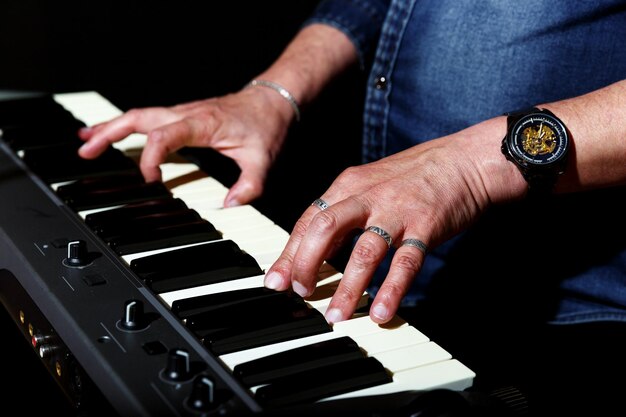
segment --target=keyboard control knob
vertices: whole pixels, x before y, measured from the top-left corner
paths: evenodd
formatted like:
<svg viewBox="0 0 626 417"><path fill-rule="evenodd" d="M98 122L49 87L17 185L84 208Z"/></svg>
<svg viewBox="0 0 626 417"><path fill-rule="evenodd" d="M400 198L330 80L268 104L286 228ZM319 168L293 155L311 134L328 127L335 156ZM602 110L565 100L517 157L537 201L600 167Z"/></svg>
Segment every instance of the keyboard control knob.
<svg viewBox="0 0 626 417"><path fill-rule="evenodd" d="M188 351L181 349L171 349L169 352L166 366L162 373L163 378L171 382L180 382L188 380L190 377L190 357Z"/></svg>
<svg viewBox="0 0 626 417"><path fill-rule="evenodd" d="M91 262L88 255L86 242L82 240L76 240L74 241L70 241L67 246L67 258L65 259L65 263L67 266L76 267L85 266Z"/></svg>
<svg viewBox="0 0 626 417"><path fill-rule="evenodd" d="M199 375L194 379L191 393L187 400L187 406L194 411L206 412L215 407L215 389L213 380L205 375Z"/></svg>
<svg viewBox="0 0 626 417"><path fill-rule="evenodd" d="M124 309L123 316L119 324L122 329L132 331L141 330L147 327L147 321L144 312L144 307L142 301L138 300L130 300L125 303Z"/></svg>

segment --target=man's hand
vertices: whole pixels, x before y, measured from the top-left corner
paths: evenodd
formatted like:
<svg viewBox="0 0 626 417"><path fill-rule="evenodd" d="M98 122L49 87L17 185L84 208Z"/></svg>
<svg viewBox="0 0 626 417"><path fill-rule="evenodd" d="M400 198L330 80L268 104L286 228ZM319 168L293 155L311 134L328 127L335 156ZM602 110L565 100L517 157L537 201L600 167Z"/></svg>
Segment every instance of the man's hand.
<svg viewBox="0 0 626 417"><path fill-rule="evenodd" d="M210 147L233 159L241 169L240 177L228 192L224 203L226 207L248 203L261 194L268 171L280 150L293 116L293 111L285 100L269 89L251 88L226 96L169 107L155 107L131 110L113 120L80 130L79 135L86 143L78 150L81 157L89 159L97 157L111 144L121 140L133 133L147 133L147 141L140 160L140 168L147 181L161 180L160 164L165 162L168 155L184 147Z"/></svg>
<svg viewBox="0 0 626 417"><path fill-rule="evenodd" d="M470 225L491 203L506 201L521 197L526 193L527 185L520 173L500 152L500 143L506 129L505 117L498 117L450 136L428 142L370 164L349 168L340 175L321 198L330 206L322 210L316 204L309 207L298 221L284 251L268 272L264 281L267 287L282 290L290 287L304 298L315 290L317 273L321 265L355 228L366 230L357 240L345 269L341 282L327 310L326 317L329 322L336 322L350 318L378 266L385 256L389 247L381 229L391 236L393 246L398 248L394 256L388 274L371 305L370 316L375 322L384 323L392 318L422 265L426 255L419 241L433 247ZM405 246L400 243L407 239L411 239ZM374 232L366 229L375 225Z"/></svg>

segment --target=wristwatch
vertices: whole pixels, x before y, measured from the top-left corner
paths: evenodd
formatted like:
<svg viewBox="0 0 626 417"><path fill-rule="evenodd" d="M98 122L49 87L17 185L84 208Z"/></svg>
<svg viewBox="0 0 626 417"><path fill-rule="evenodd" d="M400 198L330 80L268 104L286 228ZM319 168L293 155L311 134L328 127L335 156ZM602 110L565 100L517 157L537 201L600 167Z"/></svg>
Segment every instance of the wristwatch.
<svg viewBox="0 0 626 417"><path fill-rule="evenodd" d="M506 158L514 163L519 169L529 185L529 195L545 195L551 192L557 180L558 176L564 172L570 145L570 135L563 122L548 110L534 107L528 109L507 113L507 133L502 142L501 149Z"/></svg>

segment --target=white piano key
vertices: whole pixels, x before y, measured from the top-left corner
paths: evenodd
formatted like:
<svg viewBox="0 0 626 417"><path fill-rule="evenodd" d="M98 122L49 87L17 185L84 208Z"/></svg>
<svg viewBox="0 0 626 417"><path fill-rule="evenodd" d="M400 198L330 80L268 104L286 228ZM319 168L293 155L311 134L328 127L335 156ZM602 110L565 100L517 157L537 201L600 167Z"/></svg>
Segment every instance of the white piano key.
<svg viewBox="0 0 626 417"><path fill-rule="evenodd" d="M452 359L451 354L440 346L432 341L428 341L424 343L407 343L404 347L394 348L368 355L376 357L386 368L394 374L414 368L441 361ZM368 343L360 338L359 343ZM415 327L407 327L411 330Z"/></svg>
<svg viewBox="0 0 626 417"><path fill-rule="evenodd" d="M113 147L123 152L127 155L132 157L137 161L141 152L145 146L147 139L147 135L138 133L133 133L128 136L124 139L117 143L113 144ZM99 114L96 119L100 119Z"/></svg>
<svg viewBox="0 0 626 417"><path fill-rule="evenodd" d="M286 242L290 235L279 226L275 224L261 224L255 227L249 229L231 230L223 227L221 223L213 221L205 217L208 220L218 228L218 230L224 230L223 235L224 239L229 239L236 242L245 241L251 242L256 241L270 239L278 239Z"/></svg>
<svg viewBox="0 0 626 417"><path fill-rule="evenodd" d="M224 206L224 200L228 191L226 188L219 190L211 190L210 192L195 194L181 196L179 197L177 193L173 193L173 197L182 199L190 208L202 207L206 210L213 210L222 209Z"/></svg>
<svg viewBox="0 0 626 417"><path fill-rule="evenodd" d="M236 218L253 217L266 217L260 211L250 204L245 204L247 205L243 205L215 210L211 211L211 220L224 220ZM201 210L202 210L202 207L197 207Z"/></svg>
<svg viewBox="0 0 626 417"><path fill-rule="evenodd" d="M243 279L197 287L192 289L181 290L160 294L160 298L170 307L174 301L209 294L213 294L242 289L263 287L263 283L264 275L250 279ZM329 298L325 300L323 298L316 304L309 303L310 306L319 310L321 314L324 314L325 308L328 304L332 293L325 291L325 287L332 285L334 279L339 281L341 274L337 272L334 276L326 278L318 283L318 287L315 294L319 293ZM348 328L354 329L353 333L369 333L374 331L383 329L382 327L377 329L373 327L362 324L360 326L356 324L350 325L342 324L337 327L341 329ZM360 305L365 305L367 302L367 295L363 296ZM319 336L323 338L327 336Z"/></svg>
<svg viewBox="0 0 626 417"><path fill-rule="evenodd" d="M122 114L120 110L107 100L95 91L86 91L88 92L66 93L53 95L54 99L71 113L84 122L88 127L114 118Z"/></svg>
<svg viewBox="0 0 626 417"><path fill-rule="evenodd" d="M216 216L215 214L219 212L220 214L231 209L208 210L196 209L199 215L211 222L217 228L229 233L240 234L245 233L246 230L251 230L251 233L258 233L252 230L259 227L268 228L276 228L277 226L271 220L264 216L248 215L238 215L242 213L235 213L228 216Z"/></svg>
<svg viewBox="0 0 626 417"><path fill-rule="evenodd" d="M183 249L189 247L201 245L209 243L210 242L199 242L190 244L157 249L148 251L133 253L120 256L126 263L130 265L133 260L136 259L161 253L169 252L174 250Z"/></svg>
<svg viewBox="0 0 626 417"><path fill-rule="evenodd" d="M109 210L119 208L124 206L122 205L113 205L115 206L110 206L93 209L84 210L77 213L82 219L85 219L89 214L96 213Z"/></svg>
<svg viewBox="0 0 626 417"><path fill-rule="evenodd" d="M327 340L346 336L350 336L358 343L357 339L362 336L377 334L379 338L384 338L394 331L408 325L399 319L400 324L396 327L387 327L378 325L371 320L369 316L362 316L334 324L332 332L301 338L227 354L220 356L220 359L232 370L238 364L243 363L273 354Z"/></svg>
<svg viewBox="0 0 626 417"><path fill-rule="evenodd" d="M306 298L306 302L312 307L315 308L323 314L325 314L333 295L335 292L343 274L337 272L319 281L318 281L315 292L313 294ZM356 307L358 309L366 306L369 299L367 292L364 292Z"/></svg>
<svg viewBox="0 0 626 417"><path fill-rule="evenodd" d="M160 166L163 183L171 189L173 186L178 185L176 181L178 179L185 179L186 176L196 175L190 179L186 181L195 181L208 176L204 172L199 169L198 166L192 163L187 163L166 162L160 165Z"/></svg>
<svg viewBox="0 0 626 417"><path fill-rule="evenodd" d="M200 178L189 182L178 184L170 188L171 192L178 197L183 198L187 196L195 194L198 195L210 196L220 194L229 190L215 179L216 178L205 176L204 178ZM173 180L168 181L173 183Z"/></svg>
<svg viewBox="0 0 626 417"><path fill-rule="evenodd" d="M277 229L277 225L271 225L259 225L239 234L235 233L236 237L234 239L231 233L223 233L223 239L208 242L204 241L190 244L161 248L153 250L122 255L121 258L129 264L135 259L186 248L199 245L216 242L220 240L231 240L237 244L240 248L250 254L261 265L272 264L284 247L288 238Z"/></svg>
<svg viewBox="0 0 626 417"><path fill-rule="evenodd" d="M244 218L237 219L219 220L211 223L215 225L219 230L225 233L228 232L232 232L244 230L249 230L257 227L264 226L275 225L268 217L242 217ZM211 218L203 211L197 212L204 218Z"/></svg>
<svg viewBox="0 0 626 417"><path fill-rule="evenodd" d="M237 365L274 354L278 353L299 347L306 346L328 340L346 336L346 334L335 332L329 332L320 334L291 340L241 351L221 355L220 358L225 365L232 371Z"/></svg>
<svg viewBox="0 0 626 417"><path fill-rule="evenodd" d="M222 185L215 184L215 179L211 177L207 177L194 183L190 183L175 187L171 189L173 195L179 198L192 201L197 201L198 207L201 208L202 200L220 198L223 200L228 190L228 188ZM223 208L222 204L219 208Z"/></svg>
<svg viewBox="0 0 626 417"><path fill-rule="evenodd" d="M260 275L252 277L231 281L227 281L214 284L206 285L158 294L159 296L166 305L170 308L174 301L181 299L185 299L197 296L220 293L228 291L234 291L242 289L256 288L263 287L263 284L265 275Z"/></svg>
<svg viewBox="0 0 626 417"><path fill-rule="evenodd" d="M331 399L354 397L402 391L418 377L424 378L421 372L417 372L415 368L423 367L452 359L450 353L432 341L423 341L420 338L413 343L409 343L404 347L398 348L394 348L375 354L368 354L367 356L376 358L391 375L393 379L391 383L355 391L348 393L330 397ZM358 336L353 338L362 349L363 344L368 343L363 339L367 338L371 340L377 339L383 341L401 330L412 329L412 327L407 327L388 334L377 333L364 336ZM254 387L251 389L254 393L258 387ZM406 371L410 371L405 374L402 373Z"/></svg>
<svg viewBox="0 0 626 417"><path fill-rule="evenodd" d="M288 239L278 238L273 239L269 238L261 240L248 242L243 242L239 244L240 248L254 257L258 264L262 264L273 263L280 255Z"/></svg>
<svg viewBox="0 0 626 417"><path fill-rule="evenodd" d="M358 339L359 345L365 352L369 356L377 356L382 352L418 345L429 341L429 338L413 326L404 326L387 333L384 338L376 337L376 334L365 335Z"/></svg>
<svg viewBox="0 0 626 417"><path fill-rule="evenodd" d="M403 390L419 390L443 387L451 389L464 389L471 386L475 374L426 336L397 316L389 324L381 326L374 322L365 314L355 314L353 318L333 325L332 332L228 354L220 357L231 369L238 363L318 341L346 335L354 338L364 352L379 359L393 376L394 382L380 386L357 391L332 398L397 392ZM173 153L161 167L163 180L174 196L179 198L222 232L224 239L231 239L257 260L263 269L267 270L283 249L290 234L250 205L224 209L223 204L228 189L183 158ZM90 125L109 120L123 113L96 92L85 92L56 95L55 99L79 119ZM263 286L264 275L165 293L156 295L167 305L171 305L173 301L201 295ZM325 263L319 273L318 290L306 301L310 306L324 312L342 276L330 265ZM146 135L134 134L112 145L136 160L146 141ZM207 243L206 242L124 256L122 258L129 263L132 259L184 247ZM110 209L106 208L78 213L83 217L92 212ZM362 301L368 301L365 292Z"/></svg>
<svg viewBox="0 0 626 417"><path fill-rule="evenodd" d="M334 270L325 269L318 272L316 287L314 293L307 297L307 301L314 304L317 300L321 300L329 297L335 292L337 284L341 279L344 273Z"/></svg>
<svg viewBox="0 0 626 417"><path fill-rule="evenodd" d="M449 359L413 368L393 374L393 382L381 385L326 398L321 401L387 394L404 391L413 391L430 390L439 388L443 388L460 391L471 387L475 373L456 359Z"/></svg>
<svg viewBox="0 0 626 417"><path fill-rule="evenodd" d="M215 294L230 291L234 291L242 289L257 288L264 287L264 275L254 277L241 279L213 284L206 285L193 288L174 291L160 294L161 298L169 308L172 304L176 300L211 294ZM320 293L323 294L318 298L322 299L329 296L325 290L325 286L331 285L333 281L339 280L341 276L340 272L336 272L332 276L326 277L318 282L317 288L312 297ZM372 331L371 328L363 331ZM322 272L327 273L327 268ZM340 328L343 325L339 324Z"/></svg>
<svg viewBox="0 0 626 417"><path fill-rule="evenodd" d="M272 223L261 222L252 227L229 233L230 232L223 233L223 239L231 240L244 250L252 255L256 259L259 264L271 264L276 258L272 259L277 250L282 250L288 238L288 234L276 225ZM162 248L148 251L122 255L121 258L129 264L135 259L199 245L212 242L198 242L196 243ZM259 246L259 241L263 241L267 246ZM263 255L257 260L255 254ZM283 242L282 247L275 242ZM222 229L213 224L218 230ZM225 211L230 209L222 209Z"/></svg>
<svg viewBox="0 0 626 417"><path fill-rule="evenodd" d="M65 181L57 183L50 184L51 190L52 188L55 192L57 191L59 187L75 182L75 180L71 180L69 181Z"/></svg>
<svg viewBox="0 0 626 417"><path fill-rule="evenodd" d="M278 258L280 256L280 252L273 251L267 252L257 252L257 253L245 251L245 252L250 254L257 262L259 266L264 265L270 265L274 263ZM265 270L268 268L263 268L261 269Z"/></svg>

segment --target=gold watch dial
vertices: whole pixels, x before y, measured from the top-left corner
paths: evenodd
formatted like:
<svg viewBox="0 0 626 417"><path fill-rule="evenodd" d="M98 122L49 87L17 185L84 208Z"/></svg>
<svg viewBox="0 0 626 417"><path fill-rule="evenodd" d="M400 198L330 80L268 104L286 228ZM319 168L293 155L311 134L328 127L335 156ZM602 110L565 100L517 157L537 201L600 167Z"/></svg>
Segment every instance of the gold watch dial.
<svg viewBox="0 0 626 417"><path fill-rule="evenodd" d="M557 143L554 131L549 127L541 123L538 128L533 126L525 128L522 134L524 138L523 143L523 147L524 151L533 156L539 155L543 155L554 152Z"/></svg>
<svg viewBox="0 0 626 417"><path fill-rule="evenodd" d="M539 166L546 167L558 163L565 158L568 149L569 141L567 132L563 124L556 118L548 114L542 113L533 113L523 117L516 122L511 132L509 145L512 156L516 159L519 164L530 166Z"/></svg>

